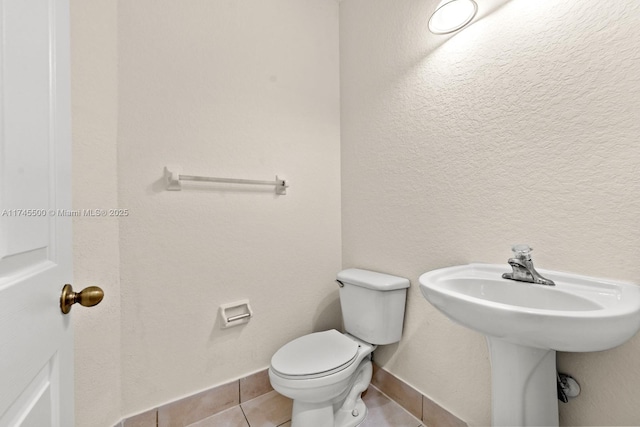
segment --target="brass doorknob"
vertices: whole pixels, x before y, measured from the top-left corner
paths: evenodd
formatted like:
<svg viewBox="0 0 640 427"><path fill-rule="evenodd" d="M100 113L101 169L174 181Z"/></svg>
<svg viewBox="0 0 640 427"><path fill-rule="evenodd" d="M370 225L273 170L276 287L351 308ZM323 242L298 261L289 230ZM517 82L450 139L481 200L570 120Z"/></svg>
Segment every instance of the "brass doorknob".
<svg viewBox="0 0 640 427"><path fill-rule="evenodd" d="M96 286L88 287L79 292L74 292L72 287L70 284L66 284L62 290L60 301L60 306L62 313L67 314L70 312L73 304L78 303L86 307L94 306L100 303L104 297L104 293L102 289Z"/></svg>

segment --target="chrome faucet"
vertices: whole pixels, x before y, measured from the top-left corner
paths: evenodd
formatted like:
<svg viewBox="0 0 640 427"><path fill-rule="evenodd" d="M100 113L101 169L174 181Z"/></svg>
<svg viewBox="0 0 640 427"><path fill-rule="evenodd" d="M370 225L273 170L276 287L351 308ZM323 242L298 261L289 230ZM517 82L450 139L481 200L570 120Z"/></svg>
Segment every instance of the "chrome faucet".
<svg viewBox="0 0 640 427"><path fill-rule="evenodd" d="M503 273L502 278L551 286L555 286L555 283L551 280L543 277L534 268L530 253L533 249L526 245L521 244L512 246L512 250L515 256L507 261L513 270L511 273Z"/></svg>

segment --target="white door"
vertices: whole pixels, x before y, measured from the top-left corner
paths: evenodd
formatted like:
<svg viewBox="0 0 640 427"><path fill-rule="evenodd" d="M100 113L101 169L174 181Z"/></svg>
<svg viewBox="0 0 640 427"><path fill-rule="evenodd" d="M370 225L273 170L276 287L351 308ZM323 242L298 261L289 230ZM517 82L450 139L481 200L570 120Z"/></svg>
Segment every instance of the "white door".
<svg viewBox="0 0 640 427"><path fill-rule="evenodd" d="M59 304L61 289L65 283L71 283L71 218L58 215L60 209L71 209L70 159L69 19L68 0L0 0L0 312L0 426L73 427L73 347L70 315L62 315Z"/></svg>

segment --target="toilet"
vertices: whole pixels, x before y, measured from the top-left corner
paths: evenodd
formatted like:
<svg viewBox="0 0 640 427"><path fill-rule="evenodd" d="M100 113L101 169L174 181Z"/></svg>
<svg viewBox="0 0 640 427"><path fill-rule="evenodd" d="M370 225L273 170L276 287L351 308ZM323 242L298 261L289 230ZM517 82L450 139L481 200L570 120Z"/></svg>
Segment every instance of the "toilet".
<svg viewBox="0 0 640 427"><path fill-rule="evenodd" d="M275 391L294 400L291 427L354 427L362 423L367 413L367 409L360 395L368 388L372 375L371 354L378 346L398 342L402 334L407 289L411 283L406 278L360 269L346 269L337 275L345 332L341 333L334 329L310 334L297 338L281 347L272 357L269 372L270 381Z"/></svg>

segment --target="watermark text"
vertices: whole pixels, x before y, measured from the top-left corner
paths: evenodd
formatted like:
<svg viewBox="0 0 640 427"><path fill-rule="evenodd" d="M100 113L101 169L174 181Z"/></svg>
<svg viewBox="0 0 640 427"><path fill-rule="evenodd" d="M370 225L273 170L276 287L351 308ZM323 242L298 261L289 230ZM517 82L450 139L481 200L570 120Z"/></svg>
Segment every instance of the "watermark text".
<svg viewBox="0 0 640 427"><path fill-rule="evenodd" d="M116 209L3 209L0 213L0 217L127 217L130 213L129 209L123 209L120 208Z"/></svg>

